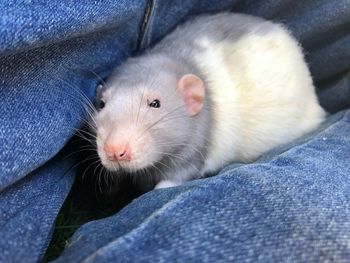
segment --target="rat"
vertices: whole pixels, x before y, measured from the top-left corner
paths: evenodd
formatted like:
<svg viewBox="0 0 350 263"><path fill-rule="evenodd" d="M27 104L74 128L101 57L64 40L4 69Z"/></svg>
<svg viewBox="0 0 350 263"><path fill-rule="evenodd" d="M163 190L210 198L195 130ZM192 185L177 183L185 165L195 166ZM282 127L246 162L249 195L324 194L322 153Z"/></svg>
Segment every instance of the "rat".
<svg viewBox="0 0 350 263"><path fill-rule="evenodd" d="M156 188L172 187L217 171L230 163L247 163L254 162L263 154L277 146L288 143L303 135L316 129L326 117L326 113L319 104L311 76L303 55L302 48L283 25L250 15L230 13L221 13L212 15L202 15L195 17L179 26L154 46L139 56L129 58L120 66L98 87L96 102L97 111L94 117L97 151L102 164L108 171L124 174L129 174L149 189Z"/></svg>

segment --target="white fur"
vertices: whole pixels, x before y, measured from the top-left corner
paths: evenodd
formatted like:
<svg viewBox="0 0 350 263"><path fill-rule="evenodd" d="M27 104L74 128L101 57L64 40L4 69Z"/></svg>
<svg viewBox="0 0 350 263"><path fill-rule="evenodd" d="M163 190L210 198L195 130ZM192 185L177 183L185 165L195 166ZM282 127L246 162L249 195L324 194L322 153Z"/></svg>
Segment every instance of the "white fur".
<svg viewBox="0 0 350 263"><path fill-rule="evenodd" d="M309 70L304 61L301 49L296 42L282 26L268 22L258 24L250 33L235 41L226 40L219 43L205 37L198 39L198 44L203 47L202 52L195 54L196 63L206 74L209 83L207 87L213 101L212 109L214 120L209 149L204 171L214 171L226 164L232 162L245 162L252 161L263 153L280 144L288 142L315 128L324 119L325 113L318 104Z"/></svg>
<svg viewBox="0 0 350 263"><path fill-rule="evenodd" d="M167 180L163 180L159 182L155 187L155 189L159 189L173 187L180 185L182 183L180 183L173 181Z"/></svg>

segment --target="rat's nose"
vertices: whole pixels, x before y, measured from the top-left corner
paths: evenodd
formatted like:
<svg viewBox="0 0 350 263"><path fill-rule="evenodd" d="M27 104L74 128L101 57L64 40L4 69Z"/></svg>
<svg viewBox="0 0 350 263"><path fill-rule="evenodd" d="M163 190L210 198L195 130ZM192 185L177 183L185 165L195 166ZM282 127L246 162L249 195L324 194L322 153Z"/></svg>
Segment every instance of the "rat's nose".
<svg viewBox="0 0 350 263"><path fill-rule="evenodd" d="M107 156L107 159L111 161L130 161L131 159L131 153L130 148L128 144L124 145L115 145L105 144L104 149L105 152Z"/></svg>

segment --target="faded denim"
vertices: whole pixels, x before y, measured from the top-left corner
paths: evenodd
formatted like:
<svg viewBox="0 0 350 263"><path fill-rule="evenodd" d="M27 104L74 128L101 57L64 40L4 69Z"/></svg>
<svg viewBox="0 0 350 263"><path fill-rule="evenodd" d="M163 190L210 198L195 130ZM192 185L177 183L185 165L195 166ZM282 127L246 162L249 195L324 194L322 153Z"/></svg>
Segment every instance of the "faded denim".
<svg viewBox="0 0 350 263"><path fill-rule="evenodd" d="M231 1L188 0L184 1L113 0L84 2L76 1L45 1L5 0L0 3L0 231L0 262L38 262L45 252L51 236L55 218L72 185L75 171L73 158L66 158L71 151L69 141L76 129L83 124L84 110L80 93L84 93L92 100L98 80L91 70L104 77L129 56L133 55L153 44L190 15L223 11L244 12L283 22L300 41L316 85L321 104L332 114L324 125L317 132L289 145L272 151L255 163L248 165L233 164L225 168L216 176L191 182L179 187L152 191L142 196L112 217L88 223L79 229L58 261L63 262L92 261L96 262L177 261L226 262L230 260L271 262L349 261L350 217L350 110L350 30L350 2L346 0L335 1L323 0L295 1L291 0ZM148 22L144 23L147 8L149 12Z"/></svg>

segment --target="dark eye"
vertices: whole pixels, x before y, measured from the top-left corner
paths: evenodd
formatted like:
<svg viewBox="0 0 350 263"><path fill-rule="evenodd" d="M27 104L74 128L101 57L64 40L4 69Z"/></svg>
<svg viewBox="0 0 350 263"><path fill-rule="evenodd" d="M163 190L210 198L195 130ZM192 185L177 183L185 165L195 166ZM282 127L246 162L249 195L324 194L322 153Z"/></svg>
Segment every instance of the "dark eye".
<svg viewBox="0 0 350 263"><path fill-rule="evenodd" d="M105 102L102 98L99 103L99 109L103 109L105 106Z"/></svg>
<svg viewBox="0 0 350 263"><path fill-rule="evenodd" d="M155 108L159 108L161 105L159 100L157 99L154 100L148 104L149 106Z"/></svg>

